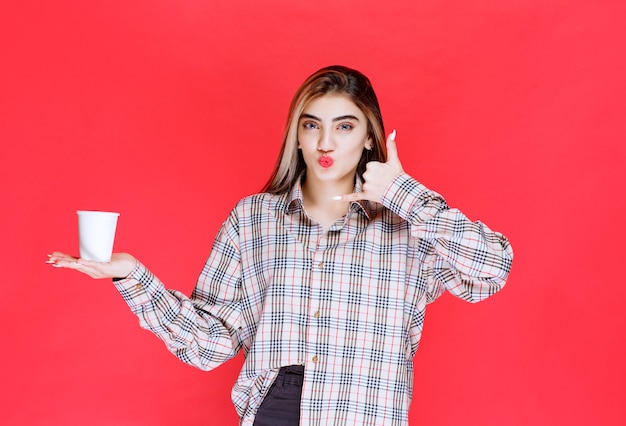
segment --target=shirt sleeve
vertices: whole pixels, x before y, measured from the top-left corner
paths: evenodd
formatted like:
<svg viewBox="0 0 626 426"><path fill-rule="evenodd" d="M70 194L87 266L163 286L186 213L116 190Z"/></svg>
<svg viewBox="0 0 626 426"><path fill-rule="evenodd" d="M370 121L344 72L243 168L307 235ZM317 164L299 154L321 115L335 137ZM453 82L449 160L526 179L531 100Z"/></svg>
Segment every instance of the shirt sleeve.
<svg viewBox="0 0 626 426"><path fill-rule="evenodd" d="M457 209L449 208L443 198L408 175L404 173L395 178L383 197L383 205L410 223L412 237L428 243L428 251L434 252L434 256L425 256L424 268L428 283L428 301L432 302L446 290L458 297L470 302L477 302L483 300L497 292L504 286L512 265L513 251L507 238L500 233L492 231L480 221L471 221Z"/></svg>
<svg viewBox="0 0 626 426"><path fill-rule="evenodd" d="M238 337L241 316L240 301L240 272L239 251L233 240L227 221L218 232L210 255L204 267L192 296L188 297L179 291L167 290L159 279L140 262L126 279L113 281L115 286L138 319L141 327L151 331L165 342L168 349L181 360L203 370L213 369L237 354L242 345Z"/></svg>

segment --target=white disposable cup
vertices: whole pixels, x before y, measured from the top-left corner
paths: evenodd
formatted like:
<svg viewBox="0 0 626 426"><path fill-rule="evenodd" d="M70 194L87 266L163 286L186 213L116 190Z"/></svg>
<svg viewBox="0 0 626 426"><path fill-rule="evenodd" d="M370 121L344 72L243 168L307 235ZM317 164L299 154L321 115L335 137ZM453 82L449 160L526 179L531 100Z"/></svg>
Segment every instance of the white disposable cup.
<svg viewBox="0 0 626 426"><path fill-rule="evenodd" d="M80 255L82 259L103 262L110 262L112 253L117 223L119 213L114 212L92 211L85 211L77 210L78 218L79 240Z"/></svg>

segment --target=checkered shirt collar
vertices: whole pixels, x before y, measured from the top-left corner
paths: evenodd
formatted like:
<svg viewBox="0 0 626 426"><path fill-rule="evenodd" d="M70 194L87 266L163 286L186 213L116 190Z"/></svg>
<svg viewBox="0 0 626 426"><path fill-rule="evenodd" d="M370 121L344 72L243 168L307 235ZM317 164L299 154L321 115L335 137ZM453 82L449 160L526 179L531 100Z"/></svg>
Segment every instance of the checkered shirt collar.
<svg viewBox="0 0 626 426"><path fill-rule="evenodd" d="M283 210L285 214L291 214L299 211L302 209L303 203L302 189L301 184L304 173L297 181L290 192L284 195ZM351 209L359 212L367 217L370 221L373 213L372 203L367 200L360 200L351 203ZM355 181L355 185L354 192L362 192L363 181L357 174Z"/></svg>

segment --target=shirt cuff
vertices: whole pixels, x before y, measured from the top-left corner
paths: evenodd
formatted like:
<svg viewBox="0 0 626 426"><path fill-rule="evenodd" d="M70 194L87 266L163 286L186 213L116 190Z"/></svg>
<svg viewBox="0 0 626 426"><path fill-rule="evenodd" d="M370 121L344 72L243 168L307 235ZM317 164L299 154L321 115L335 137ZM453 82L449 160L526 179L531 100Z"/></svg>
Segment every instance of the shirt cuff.
<svg viewBox="0 0 626 426"><path fill-rule="evenodd" d="M382 204L400 217L414 225L418 225L423 223L434 217L441 210L447 208L445 201L441 196L416 180L406 173L402 173L396 177L383 195Z"/></svg>
<svg viewBox="0 0 626 426"><path fill-rule="evenodd" d="M137 264L133 270L126 278L113 280L114 285L127 304L132 308L145 304L152 300L162 285L158 279L141 263L137 261Z"/></svg>

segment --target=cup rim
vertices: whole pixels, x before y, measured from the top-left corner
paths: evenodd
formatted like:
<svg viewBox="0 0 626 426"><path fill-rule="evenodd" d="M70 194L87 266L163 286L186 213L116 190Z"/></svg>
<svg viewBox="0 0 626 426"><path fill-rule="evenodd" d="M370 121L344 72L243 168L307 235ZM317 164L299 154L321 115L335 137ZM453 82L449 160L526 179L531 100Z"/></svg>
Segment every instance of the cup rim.
<svg viewBox="0 0 626 426"><path fill-rule="evenodd" d="M75 212L79 215L109 215L118 216L121 214L118 212L103 211L91 210L78 210Z"/></svg>

